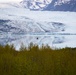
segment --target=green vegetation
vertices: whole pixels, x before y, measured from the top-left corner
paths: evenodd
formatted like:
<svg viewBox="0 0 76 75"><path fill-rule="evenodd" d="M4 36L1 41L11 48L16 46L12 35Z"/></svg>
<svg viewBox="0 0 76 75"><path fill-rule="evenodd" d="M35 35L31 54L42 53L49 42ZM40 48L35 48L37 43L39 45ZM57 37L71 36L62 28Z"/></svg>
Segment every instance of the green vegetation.
<svg viewBox="0 0 76 75"><path fill-rule="evenodd" d="M21 46L20 51L16 51L13 45L11 46L8 45L4 46L0 46L0 75L76 75L76 48L65 48L61 49L53 50L48 46L42 46L40 49L37 45L29 44L31 45L27 48L29 49L25 48L27 47Z"/></svg>

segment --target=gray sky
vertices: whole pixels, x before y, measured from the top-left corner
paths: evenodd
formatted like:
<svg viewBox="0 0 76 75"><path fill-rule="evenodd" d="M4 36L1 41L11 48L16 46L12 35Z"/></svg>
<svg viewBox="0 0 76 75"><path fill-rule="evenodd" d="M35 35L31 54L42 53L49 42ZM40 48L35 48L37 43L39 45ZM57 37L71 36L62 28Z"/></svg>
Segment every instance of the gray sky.
<svg viewBox="0 0 76 75"><path fill-rule="evenodd" d="M2 2L19 2L23 0L0 0L0 4Z"/></svg>

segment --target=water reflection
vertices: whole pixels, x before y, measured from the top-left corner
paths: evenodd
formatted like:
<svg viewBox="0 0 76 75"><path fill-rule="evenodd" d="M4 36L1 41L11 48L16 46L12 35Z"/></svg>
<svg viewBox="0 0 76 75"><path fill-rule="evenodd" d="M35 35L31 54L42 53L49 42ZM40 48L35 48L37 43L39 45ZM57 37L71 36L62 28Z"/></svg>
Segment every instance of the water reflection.
<svg viewBox="0 0 76 75"><path fill-rule="evenodd" d="M76 45L76 39L75 41L76 37L75 35L4 35L6 36L2 35L4 36L0 35L0 44L2 45L11 44L15 44L13 45L17 48L15 49L19 49L22 43L26 46L28 46L31 42L40 46L43 44L45 45L49 44L48 45L53 48L57 48L70 47L76 47L75 43Z"/></svg>

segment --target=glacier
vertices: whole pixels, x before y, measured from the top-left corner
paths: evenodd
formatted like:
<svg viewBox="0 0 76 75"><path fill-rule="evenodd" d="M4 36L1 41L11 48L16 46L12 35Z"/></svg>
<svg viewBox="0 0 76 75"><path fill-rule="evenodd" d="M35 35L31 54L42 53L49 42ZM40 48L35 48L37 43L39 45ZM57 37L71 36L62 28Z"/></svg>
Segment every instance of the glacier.
<svg viewBox="0 0 76 75"><path fill-rule="evenodd" d="M28 9L23 8L22 6L17 4L18 5L14 4L11 5L11 3L4 3L6 4L2 4L4 6L1 6L0 7L0 44L4 45L9 44L14 44L18 50L20 47L21 43L23 43L27 45L32 42L35 43L39 44L37 45L45 44L49 44L50 46L59 47L67 47L65 46L72 47L76 47L74 44L71 43L75 42L76 44L76 41L74 41L76 38L76 12L68 12L52 11L31 11ZM0 6L1 5L1 4L0 2ZM69 45L68 43L69 41Z"/></svg>

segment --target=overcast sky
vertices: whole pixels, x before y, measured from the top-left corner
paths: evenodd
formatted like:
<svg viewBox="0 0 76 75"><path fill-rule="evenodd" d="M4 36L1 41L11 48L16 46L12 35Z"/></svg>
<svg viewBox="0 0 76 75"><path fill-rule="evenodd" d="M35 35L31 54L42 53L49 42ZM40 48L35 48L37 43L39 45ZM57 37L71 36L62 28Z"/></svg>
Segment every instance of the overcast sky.
<svg viewBox="0 0 76 75"><path fill-rule="evenodd" d="M0 4L2 2L19 2L23 0L0 0Z"/></svg>

